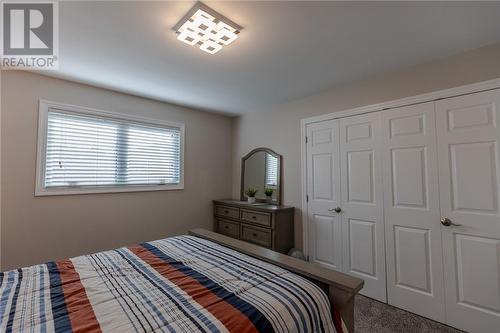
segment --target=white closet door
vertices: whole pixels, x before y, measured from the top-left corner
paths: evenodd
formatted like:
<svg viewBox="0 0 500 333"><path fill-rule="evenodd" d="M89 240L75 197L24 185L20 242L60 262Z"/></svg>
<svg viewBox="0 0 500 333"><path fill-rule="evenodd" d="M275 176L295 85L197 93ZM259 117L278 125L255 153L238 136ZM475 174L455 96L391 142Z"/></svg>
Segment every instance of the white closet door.
<svg viewBox="0 0 500 333"><path fill-rule="evenodd" d="M339 132L337 119L307 125L307 162L308 226L308 242L310 261L339 271L343 271L342 258L342 246L341 217L334 210L340 203L340 181Z"/></svg>
<svg viewBox="0 0 500 333"><path fill-rule="evenodd" d="M500 112L500 90L486 92L443 100L436 102L439 163L439 173L441 217L449 219L444 224L454 223L459 225L441 226L443 243L445 292L447 323L471 332L500 332L500 222L498 189L500 176L499 168Z"/></svg>
<svg viewBox="0 0 500 333"><path fill-rule="evenodd" d="M445 321L441 238L438 183L434 102L399 108L382 112L382 118L384 174L385 215L388 292L388 303L438 321Z"/></svg>
<svg viewBox="0 0 500 333"><path fill-rule="evenodd" d="M380 142L380 113L374 113L340 119L341 186L342 201L341 206L343 242L343 260L345 272L365 280L365 285L361 293L365 295L386 303L386 278L383 209L382 170L379 146Z"/></svg>

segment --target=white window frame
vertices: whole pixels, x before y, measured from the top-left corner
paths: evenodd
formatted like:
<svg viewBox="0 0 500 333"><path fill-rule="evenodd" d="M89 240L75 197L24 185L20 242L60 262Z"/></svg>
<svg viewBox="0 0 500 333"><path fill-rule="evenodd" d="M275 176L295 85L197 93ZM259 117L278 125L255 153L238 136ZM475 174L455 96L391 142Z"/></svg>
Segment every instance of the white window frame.
<svg viewBox="0 0 500 333"><path fill-rule="evenodd" d="M267 188L271 188L275 190L277 189L278 177L279 170L276 170L276 182L277 183L273 184L268 183L268 178L269 173L268 172L269 168L268 167L269 159L270 157L276 159L276 169L278 169L278 157L275 156L267 152L266 151L265 160L265 170L266 168L265 177L265 187Z"/></svg>
<svg viewBox="0 0 500 333"><path fill-rule="evenodd" d="M184 189L184 155L185 125L180 123L141 117L120 113L67 104L44 100L39 100L39 107L38 135L37 150L36 180L35 189L35 196L73 195L78 194L117 193L126 192L160 191L171 190L180 190ZM178 184L151 185L130 185L108 186L85 186L49 188L44 187L46 153L48 118L49 109L59 109L65 112L74 112L80 114L91 115L113 119L122 120L143 124L178 128L180 132L180 180Z"/></svg>

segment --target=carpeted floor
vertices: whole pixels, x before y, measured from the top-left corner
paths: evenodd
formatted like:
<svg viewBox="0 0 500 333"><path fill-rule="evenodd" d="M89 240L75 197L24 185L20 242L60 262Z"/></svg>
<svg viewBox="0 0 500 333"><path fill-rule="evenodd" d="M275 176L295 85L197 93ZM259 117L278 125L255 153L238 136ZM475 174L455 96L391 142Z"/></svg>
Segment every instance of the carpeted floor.
<svg viewBox="0 0 500 333"><path fill-rule="evenodd" d="M360 295L355 298L355 333L439 333L463 333L461 331L439 323L400 309L374 300Z"/></svg>

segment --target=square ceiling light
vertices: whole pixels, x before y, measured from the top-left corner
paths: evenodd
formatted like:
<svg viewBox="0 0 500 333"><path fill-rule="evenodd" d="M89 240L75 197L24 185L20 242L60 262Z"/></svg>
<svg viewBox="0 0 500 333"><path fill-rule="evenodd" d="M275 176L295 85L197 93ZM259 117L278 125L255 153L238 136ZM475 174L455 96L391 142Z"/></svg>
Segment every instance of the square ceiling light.
<svg viewBox="0 0 500 333"><path fill-rule="evenodd" d="M237 39L242 27L233 22L201 2L197 2L185 16L172 28L177 33L177 39L191 46L199 46L200 49L210 54L214 54Z"/></svg>

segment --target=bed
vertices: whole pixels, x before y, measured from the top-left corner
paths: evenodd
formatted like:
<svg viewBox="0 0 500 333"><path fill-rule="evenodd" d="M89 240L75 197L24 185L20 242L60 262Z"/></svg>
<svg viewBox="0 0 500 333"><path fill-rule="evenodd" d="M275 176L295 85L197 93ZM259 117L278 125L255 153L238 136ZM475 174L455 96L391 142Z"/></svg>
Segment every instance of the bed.
<svg viewBox="0 0 500 333"><path fill-rule="evenodd" d="M184 235L79 257L0 273L0 332L237 332L339 332L352 331L352 297L362 286L361 280L341 275L329 280L318 267L265 249L204 230L198 229Z"/></svg>

